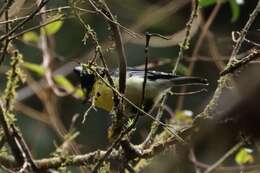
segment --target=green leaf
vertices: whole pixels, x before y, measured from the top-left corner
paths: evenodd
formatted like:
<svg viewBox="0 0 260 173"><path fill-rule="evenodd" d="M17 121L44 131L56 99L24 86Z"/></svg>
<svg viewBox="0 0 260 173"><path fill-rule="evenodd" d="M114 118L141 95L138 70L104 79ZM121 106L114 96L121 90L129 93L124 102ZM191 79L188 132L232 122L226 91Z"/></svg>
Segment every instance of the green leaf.
<svg viewBox="0 0 260 173"><path fill-rule="evenodd" d="M85 96L84 92L83 91L81 88L75 88L75 90L73 94L76 98L84 98Z"/></svg>
<svg viewBox="0 0 260 173"><path fill-rule="evenodd" d="M190 123L192 123L193 119L193 112L189 110L184 110L180 111L177 111L175 115L175 119L181 122Z"/></svg>
<svg viewBox="0 0 260 173"><path fill-rule="evenodd" d="M254 158L252 154L252 150L247 148L241 148L237 154L235 156L235 160L238 165L242 165L250 163L253 163L254 162Z"/></svg>
<svg viewBox="0 0 260 173"><path fill-rule="evenodd" d="M41 32L47 35L52 35L59 31L61 28L63 24L63 21L59 20L60 21L56 21L49 24L41 28ZM47 19L47 23L49 21L52 21L56 19L58 19L63 15L54 15L56 16L52 16Z"/></svg>
<svg viewBox="0 0 260 173"><path fill-rule="evenodd" d="M222 3L226 2L230 2L229 3L231 9L232 15L231 22L233 22L237 21L237 18L238 20L240 14L240 10L239 5L236 0L231 0L225 1L227 0L222 0ZM200 7L204 8L209 6L212 5L216 4L218 0L199 0L199 3Z"/></svg>
<svg viewBox="0 0 260 173"><path fill-rule="evenodd" d="M56 84L60 87L64 89L68 92L73 92L75 90L74 87L69 80L65 77L61 75L56 75L55 77L54 75L54 80Z"/></svg>
<svg viewBox="0 0 260 173"><path fill-rule="evenodd" d="M46 69L42 66L34 63L24 62L23 65L25 68L31 71L36 73L37 74L41 76L44 75L45 71L46 73Z"/></svg>
<svg viewBox="0 0 260 173"><path fill-rule="evenodd" d="M23 34L22 39L23 41L30 42L36 42L36 44L39 40L39 37L37 33L35 32L31 32L33 31L29 32L25 32L27 33Z"/></svg>
<svg viewBox="0 0 260 173"><path fill-rule="evenodd" d="M230 7L232 12L232 15L231 22L233 22L237 21L240 15L240 10L239 6L236 1L237 0L229 0Z"/></svg>
<svg viewBox="0 0 260 173"><path fill-rule="evenodd" d="M205 8L203 7L207 7L216 3L218 1L216 0L199 0L199 6Z"/></svg>
<svg viewBox="0 0 260 173"><path fill-rule="evenodd" d="M240 10L239 5L236 1L237 0L223 0L222 3L227 2L229 2L232 14L231 22L233 22L237 21L238 17L239 19L240 14ZM199 3L200 7L204 8L209 6L212 5L216 4L218 0L199 0Z"/></svg>
<svg viewBox="0 0 260 173"><path fill-rule="evenodd" d="M61 75L55 75L53 78L55 84L64 89L68 92L71 93L69 92L73 93L74 97L79 98L84 98L85 96L83 90L81 88L75 87L73 85L67 78ZM24 61L23 65L25 68L39 75L39 76L43 76L45 74L46 70L43 66L33 63L25 62Z"/></svg>

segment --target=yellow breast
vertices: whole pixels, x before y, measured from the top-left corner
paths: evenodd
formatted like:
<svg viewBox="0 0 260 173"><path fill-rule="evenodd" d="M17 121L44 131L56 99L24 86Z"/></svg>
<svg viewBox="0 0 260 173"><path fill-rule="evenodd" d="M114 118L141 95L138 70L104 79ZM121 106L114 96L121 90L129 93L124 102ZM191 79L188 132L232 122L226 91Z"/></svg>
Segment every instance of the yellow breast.
<svg viewBox="0 0 260 173"><path fill-rule="evenodd" d="M109 112L111 112L113 108L113 94L112 90L108 87L101 81L98 80L94 85L94 87L91 93L95 100L95 105L96 107L101 108Z"/></svg>

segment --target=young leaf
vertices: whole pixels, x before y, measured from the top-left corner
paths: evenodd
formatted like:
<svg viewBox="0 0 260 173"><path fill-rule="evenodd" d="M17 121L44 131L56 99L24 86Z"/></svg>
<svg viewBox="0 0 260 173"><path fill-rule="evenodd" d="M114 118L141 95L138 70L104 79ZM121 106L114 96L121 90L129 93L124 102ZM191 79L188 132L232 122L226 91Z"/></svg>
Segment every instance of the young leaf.
<svg viewBox="0 0 260 173"><path fill-rule="evenodd" d="M216 3L218 1L216 0L199 0L199 6L205 8L203 7L207 7Z"/></svg>
<svg viewBox="0 0 260 173"><path fill-rule="evenodd" d="M84 98L85 95L84 94L83 90L80 88L75 88L75 90L73 94L76 98Z"/></svg>
<svg viewBox="0 0 260 173"><path fill-rule="evenodd" d="M63 24L63 21L59 20L60 21L56 21L49 24L41 28L41 32L47 35L52 35L59 31ZM52 21L61 17L61 15L54 15L56 16L52 16L47 19L47 23L49 21Z"/></svg>
<svg viewBox="0 0 260 173"><path fill-rule="evenodd" d="M184 110L180 111L177 111L176 114L175 119L181 122L187 123L191 123L193 120L193 112L189 110Z"/></svg>
<svg viewBox="0 0 260 173"><path fill-rule="evenodd" d="M252 154L252 150L247 148L241 148L237 154L236 153L235 160L238 165L245 165L243 164L253 163L254 159L253 155Z"/></svg>
<svg viewBox="0 0 260 173"><path fill-rule="evenodd" d="M74 87L68 79L61 75L57 75L53 77L55 78L54 79L55 83L60 87L63 88L68 92L73 92L75 90Z"/></svg>
<svg viewBox="0 0 260 173"><path fill-rule="evenodd" d="M39 41L39 37L37 33L35 32L31 32L33 31L29 32L25 32L27 33L23 34L22 39L23 41L28 42L33 42L37 43Z"/></svg>
<svg viewBox="0 0 260 173"><path fill-rule="evenodd" d="M240 9L238 3L237 4L236 0L229 0L230 7L232 12L232 15L231 22L233 22L237 21L238 17L239 19L240 13Z"/></svg>
<svg viewBox="0 0 260 173"><path fill-rule="evenodd" d="M232 14L232 16L231 21L234 22L239 18L240 13L239 4L244 4L237 0L224 0L221 2L225 3L223 2L229 2ZM199 0L199 3L200 7L204 8L217 3L217 0Z"/></svg>
<svg viewBox="0 0 260 173"><path fill-rule="evenodd" d="M77 98L84 98L84 93L81 88L74 87L70 81L65 77L61 75L55 75L53 78L54 82L60 87L64 89L68 92L70 93L71 92ZM23 65L25 68L39 75L39 76L43 76L46 71L46 69L42 66L34 63L24 62Z"/></svg>
<svg viewBox="0 0 260 173"><path fill-rule="evenodd" d="M31 71L36 73L37 74L41 76L44 75L45 71L46 73L46 69L42 66L34 63L24 62L23 65L25 68Z"/></svg>

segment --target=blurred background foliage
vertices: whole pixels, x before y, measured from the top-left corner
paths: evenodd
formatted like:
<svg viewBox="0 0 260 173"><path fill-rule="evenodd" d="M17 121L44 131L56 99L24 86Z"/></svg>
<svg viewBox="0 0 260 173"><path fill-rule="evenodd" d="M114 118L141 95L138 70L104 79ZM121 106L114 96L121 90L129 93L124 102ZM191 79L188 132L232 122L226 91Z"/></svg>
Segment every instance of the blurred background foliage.
<svg viewBox="0 0 260 173"><path fill-rule="evenodd" d="M54 54L53 67L56 76L54 80L57 85L67 91L72 92L75 88L79 88L79 80L72 71L77 62L86 62L91 56L90 52L94 49L92 40L83 41L85 32L83 27L70 8L46 14L49 21L59 17L63 19L46 26L44 30L38 29L25 33L13 42L14 46L19 49L24 58L25 63L24 67L36 81L41 81L45 70L42 66L42 51L38 48L41 32L51 36L54 44ZM191 12L191 2L187 0L126 0L122 1L114 0L106 1L114 14L115 14L120 24L142 35L147 31L167 35L171 35L184 29ZM62 142L61 138L53 128L50 121L46 115L42 102L28 87L27 82L18 88L17 100L20 104L16 105L18 124L35 158L46 157L56 149ZM99 149L105 149L109 143L107 139L107 129L110 124L110 114L101 110L91 111L87 117L85 123L81 123L83 116L89 105L84 103L80 98L82 93L78 93L65 96L57 96L56 108L61 121L66 129L70 129L72 118L78 115L74 128L81 133L75 140L83 153ZM256 4L257 0L246 0L242 1L226 0L220 6L210 28L211 38L214 43L221 62L226 63L232 50L231 32L240 30L247 20L250 13ZM184 103L180 110L190 110L194 116L201 111L208 102L216 87L220 70L212 58L212 53L209 49L209 40L205 39L197 55L198 59L192 74L207 78L210 84L208 91L192 95L185 96ZM107 22L99 15L83 11L81 15L85 23L91 26L97 34L100 43L106 43L103 47L106 59L110 68L117 68L116 54ZM169 72L173 69L175 60L178 55L178 44L162 47L149 47L149 60L153 62L164 62L163 65L157 66L152 69ZM139 66L144 64L144 43L129 41L125 44L128 66ZM178 74L189 74L189 65L192 61L192 54L201 32L202 27L198 26L198 31L192 36L188 51L185 51L185 57L181 62ZM142 117L133 136L134 144L140 143L148 133L151 120L146 117ZM200 14L205 22L209 18L217 4L216 0L200 0ZM27 0L23 6L19 8L12 18L26 15L34 9L35 5L33 1ZM11 61L7 57L0 71L0 84L1 92L5 87L6 82L5 73ZM259 24L260 19L256 22L248 34L249 40L260 41ZM67 6L69 2L62 0L58 0L47 3L47 9L53 9ZM167 102L168 107L178 116L183 117L174 111L180 96L170 96ZM39 16L35 18L23 27L20 31L39 24ZM232 159L240 164L242 158L246 157L251 162L250 156L245 156L247 152L240 150L240 155ZM85 1L81 1L78 6L85 9L93 10ZM206 158L217 158L221 156L212 151L212 157L208 153ZM46 120L46 122L37 120L35 116ZM211 142L205 146L217 147ZM124 32L124 39L130 35ZM241 52L248 48L245 44ZM219 151L229 147L223 146ZM204 151L202 145L201 150L202 156ZM177 87L174 92L181 91ZM221 140L221 137L213 137L217 139ZM140 38L131 38L132 41ZM166 117L170 115L165 112ZM35 112L29 109L37 110Z"/></svg>

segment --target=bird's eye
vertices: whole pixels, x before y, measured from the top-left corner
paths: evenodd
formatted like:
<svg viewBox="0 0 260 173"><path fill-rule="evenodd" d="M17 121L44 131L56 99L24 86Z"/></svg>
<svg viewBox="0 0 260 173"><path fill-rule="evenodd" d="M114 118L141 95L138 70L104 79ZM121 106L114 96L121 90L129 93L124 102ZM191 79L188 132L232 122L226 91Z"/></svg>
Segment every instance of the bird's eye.
<svg viewBox="0 0 260 173"><path fill-rule="evenodd" d="M99 97L101 96L100 92L97 92L96 96L97 94L97 97Z"/></svg>

